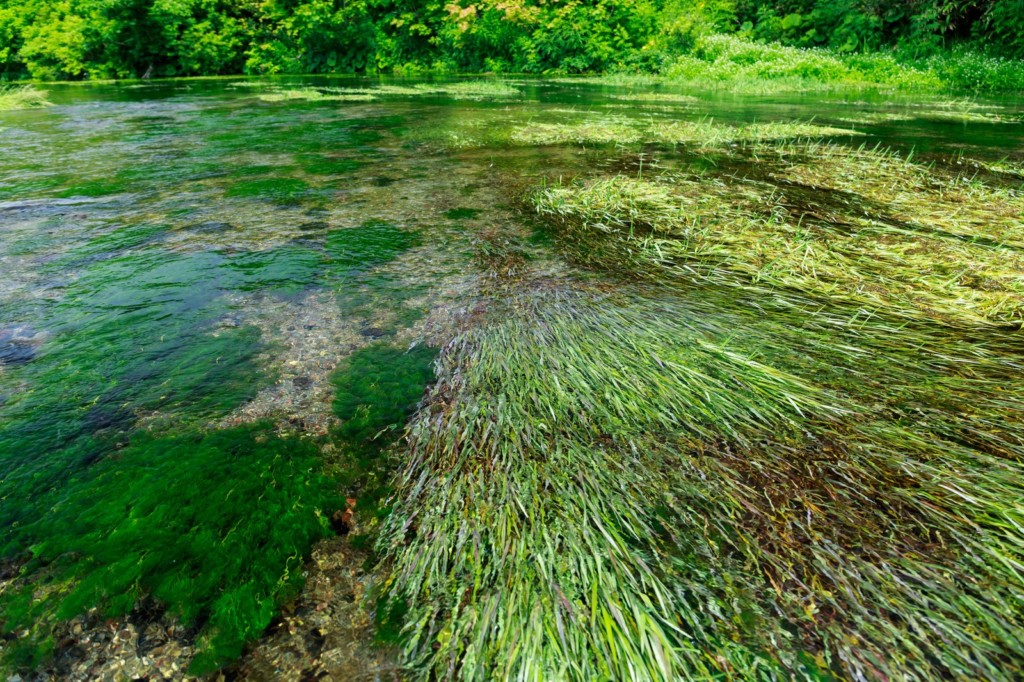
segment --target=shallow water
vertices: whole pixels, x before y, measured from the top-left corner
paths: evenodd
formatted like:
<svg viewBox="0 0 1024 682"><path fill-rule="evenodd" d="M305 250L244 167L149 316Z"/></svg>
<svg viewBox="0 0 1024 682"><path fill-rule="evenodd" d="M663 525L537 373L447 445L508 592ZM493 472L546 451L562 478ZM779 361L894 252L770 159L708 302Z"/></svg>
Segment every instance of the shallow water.
<svg viewBox="0 0 1024 682"><path fill-rule="evenodd" d="M306 78L267 81L193 80L130 85L48 86L54 107L0 115L0 532L8 588L1 599L10 628L38 629L20 656L30 662L50 635L43 623L77 616L95 605L116 616L131 613L145 594L208 637L199 671L230 661L302 587L297 575L314 542L335 532L329 518L353 495L384 496L365 482L381 444L364 451L374 434L404 423L430 381L430 360L485 300L488 268L479 257L480 239L496 231L522 237L537 268L558 276L566 271L553 244L517 204L524 187L597 172L717 162L682 150L579 144L512 145L493 141L495 131L600 119L713 121L729 125L799 120L859 133L833 136L840 144L889 146L931 159L1024 160L1024 106L1020 101L928 102L887 94L746 97L691 92L674 102L665 88L515 80L519 95L382 94L374 101L264 101L260 93L307 87L367 87L363 80Z"/></svg>

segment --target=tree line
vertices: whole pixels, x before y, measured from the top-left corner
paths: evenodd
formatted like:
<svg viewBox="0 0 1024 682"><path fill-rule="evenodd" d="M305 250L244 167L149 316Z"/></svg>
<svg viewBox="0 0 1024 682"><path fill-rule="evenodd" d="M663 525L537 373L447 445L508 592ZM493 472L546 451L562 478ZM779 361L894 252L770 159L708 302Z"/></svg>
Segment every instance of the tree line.
<svg viewBox="0 0 1024 682"><path fill-rule="evenodd" d="M752 39L852 53L894 49L915 59L962 45L997 57L1024 58L1024 0L0 0L0 77L51 79L120 78L231 74L386 72L590 72L617 69L656 71L674 56L686 52L702 32L732 32Z"/></svg>

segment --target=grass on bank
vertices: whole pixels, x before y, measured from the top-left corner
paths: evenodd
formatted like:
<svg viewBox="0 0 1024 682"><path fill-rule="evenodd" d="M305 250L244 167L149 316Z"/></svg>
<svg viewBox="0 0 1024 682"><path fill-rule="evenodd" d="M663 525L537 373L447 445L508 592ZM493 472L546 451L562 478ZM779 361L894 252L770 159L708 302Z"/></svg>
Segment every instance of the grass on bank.
<svg viewBox="0 0 1024 682"><path fill-rule="evenodd" d="M774 43L761 43L737 35L719 34L703 34L695 37L693 46L686 52L668 57L654 74L621 73L611 72L591 80L617 85L667 83L701 89L721 90L749 94L882 88L891 90L917 92L960 92L1003 93L1024 91L1024 68L1019 60L1003 59L963 50L942 53L926 58L908 58L893 52L843 54L821 48L797 48Z"/></svg>
<svg viewBox="0 0 1024 682"><path fill-rule="evenodd" d="M50 105L47 92L39 90L30 85L18 85L0 84L0 111L6 111L45 107Z"/></svg>

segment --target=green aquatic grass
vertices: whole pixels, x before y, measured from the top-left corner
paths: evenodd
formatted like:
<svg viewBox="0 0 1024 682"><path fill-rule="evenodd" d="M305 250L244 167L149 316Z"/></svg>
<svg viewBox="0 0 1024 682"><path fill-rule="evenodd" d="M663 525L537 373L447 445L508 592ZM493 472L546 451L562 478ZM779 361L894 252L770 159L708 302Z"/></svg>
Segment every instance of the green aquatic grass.
<svg viewBox="0 0 1024 682"><path fill-rule="evenodd" d="M479 209L459 207L451 209L445 212L445 217L451 220L465 220L474 218L482 211Z"/></svg>
<svg viewBox="0 0 1024 682"><path fill-rule="evenodd" d="M79 268L96 261L114 258L128 251L160 243L168 234L169 226L165 224L143 224L120 226L110 231L97 235L48 264L47 268L56 272L63 268Z"/></svg>
<svg viewBox="0 0 1024 682"><path fill-rule="evenodd" d="M732 125L717 123L709 119L697 121L669 121L609 117L578 123L536 123L513 130L511 136L512 143L528 145L583 144L611 144L650 143L695 145L713 147L739 142L845 136L857 136L862 134L848 129L797 122L754 123L743 125Z"/></svg>
<svg viewBox="0 0 1024 682"><path fill-rule="evenodd" d="M634 102L675 104L695 104L700 102L701 100L695 96L691 95L671 93L667 92L648 92L640 91L627 94L617 95L611 95L612 99Z"/></svg>
<svg viewBox="0 0 1024 682"><path fill-rule="evenodd" d="M689 292L639 290L615 296L513 282L509 305L493 312L487 325L462 335L446 350L433 400L410 427L410 453L383 543L394 567L389 587L393 603L406 605L405 655L417 674L464 679L781 679L978 677L1012 680L1024 652L1009 623L1021 620L1022 556L1019 460L1024 448L1021 392L1000 387L1015 370L1010 336L949 348L943 327L908 327L856 316L856 309L821 311L770 289L740 293L702 287Z"/></svg>
<svg viewBox="0 0 1024 682"><path fill-rule="evenodd" d="M643 263L651 273L726 283L738 275L750 282L789 288L830 301L854 302L872 310L972 323L1019 324L1024 317L1024 239L1020 219L1024 211L1023 188L987 184L983 179L929 167L884 150L813 144L771 145L762 142L744 153L758 164L743 177L732 175L649 174L643 179L620 176L542 190L532 198L538 212L557 219L579 259L585 262L624 263L631 269Z"/></svg>
<svg viewBox="0 0 1024 682"><path fill-rule="evenodd" d="M51 105L48 96L48 92L40 90L31 85L0 84L0 111L6 111L47 107Z"/></svg>
<svg viewBox="0 0 1024 682"><path fill-rule="evenodd" d="M301 246L283 246L271 250L234 254L227 259L226 266L232 273L240 277L236 288L241 291L262 291L285 295L297 293L307 289L316 283L321 275L324 262L324 255L315 249Z"/></svg>
<svg viewBox="0 0 1024 682"><path fill-rule="evenodd" d="M377 99L375 95L368 93L325 92L314 88L300 88L268 92L259 94L259 99L268 102L315 101L358 102L371 102Z"/></svg>
<svg viewBox="0 0 1024 682"><path fill-rule="evenodd" d="M298 203L310 192L311 188L309 184L300 178L280 177L265 177L243 180L234 180L226 189L225 196L235 198L250 198L285 204Z"/></svg>
<svg viewBox="0 0 1024 682"><path fill-rule="evenodd" d="M132 189L130 183L120 182L116 180L94 180L94 181L75 184L61 191L58 196L67 198L76 197L100 197L123 193Z"/></svg>
<svg viewBox="0 0 1024 682"><path fill-rule="evenodd" d="M311 87L284 89L280 89L272 84L256 83L246 84L247 87L266 88L267 92L257 94L258 98L266 102L288 102L301 101L324 102L375 102L382 96L445 96L457 99L484 100L485 99L514 97L520 95L520 89L501 81L493 80L467 80L463 81L424 83L416 83L408 85L382 84L366 88Z"/></svg>
<svg viewBox="0 0 1024 682"><path fill-rule="evenodd" d="M532 274L519 242L496 233L480 235L478 261L488 272L489 314L445 348L433 397L409 427L407 461L379 545L390 569L380 626L393 634L398 620L407 663L415 675L459 679L1014 679L1021 674L1024 646L1012 624L1024 619L1024 509L1020 505L1024 456L1024 394L1012 379L1019 371L1021 188L1011 172L980 173L967 161L924 163L896 152L806 141L780 142L760 136L702 148L689 166L685 148L672 172L653 161L628 177L596 166L576 183L543 187L530 196L557 249L592 272L588 279ZM634 127L608 133L611 142Z"/></svg>
<svg viewBox="0 0 1024 682"><path fill-rule="evenodd" d="M391 260L421 242L421 237L415 232L381 221L369 221L357 227L332 231L326 237L324 244L326 255L326 269L329 276L333 277L354 275Z"/></svg>
<svg viewBox="0 0 1024 682"><path fill-rule="evenodd" d="M421 96L434 95L447 96L456 99L483 100L483 99L516 97L521 94L519 88L499 80L488 80L479 79L445 82L418 83L407 85L384 84L366 89L346 89L342 92L358 92L368 94L375 94L405 96Z"/></svg>
<svg viewBox="0 0 1024 682"><path fill-rule="evenodd" d="M709 118L688 121L612 114L589 115L584 112L563 112L558 122L512 120L505 118L490 121L472 120L461 122L450 128L418 131L420 140L437 143L448 149L462 149L486 146L509 145L526 147L564 145L626 145L655 144L669 146L689 146L700 149L716 149L729 144L804 138L858 137L864 133L851 129L817 124L812 122L786 121L733 124L719 122Z"/></svg>
<svg viewBox="0 0 1024 682"><path fill-rule="evenodd" d="M0 440L4 472L0 493L5 502L0 513L0 544L6 557L24 550L27 541L17 528L46 508L47 491L60 489L61 483L104 456L143 417L163 416L181 423L197 423L230 410L254 395L261 385L251 377L258 372L254 357L262 349L256 327L216 330L215 323L228 311L215 284L224 274L221 260L213 254L178 257L159 251L151 258L118 258L96 262L74 283L47 325L53 334L34 361L13 371L11 379L27 382L27 389L15 393L6 404Z"/></svg>
<svg viewBox="0 0 1024 682"><path fill-rule="evenodd" d="M307 154L298 155L296 162L304 172L314 175L323 176L349 175L363 167L364 162L358 159L341 156L334 156L326 154Z"/></svg>

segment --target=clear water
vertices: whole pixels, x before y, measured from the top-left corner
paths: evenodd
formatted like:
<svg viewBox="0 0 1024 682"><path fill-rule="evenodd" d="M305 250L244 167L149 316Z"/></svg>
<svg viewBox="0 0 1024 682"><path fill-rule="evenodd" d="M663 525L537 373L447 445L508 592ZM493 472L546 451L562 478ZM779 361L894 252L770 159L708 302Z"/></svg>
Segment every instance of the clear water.
<svg viewBox="0 0 1024 682"><path fill-rule="evenodd" d="M519 96L463 99L441 94L380 96L376 101L263 101L264 88L230 80L193 80L131 85L49 86L53 108L0 114L0 546L8 588L0 600L8 629L36 628L24 661L46 650L47 623L98 605L111 614L127 613L146 594L204 633L210 642L199 667L213 667L236 656L298 589L300 565L315 540L333 533L327 518L363 487L380 445L367 445L380 430L403 423L430 380L430 359L473 309L484 282L476 241L495 225L510 225L529 238L535 226L515 205L522 187L626 163L616 146L487 144L494 129L610 116L742 122L799 121L853 128L865 134L839 143L881 145L938 157L965 153L979 159L1024 159L1024 106L1015 101L977 102L966 108L982 116L952 115L939 104L879 94L748 97L698 93L696 102L649 101L652 88L516 81ZM353 79L281 79L270 88L366 86ZM562 267L550 240L533 239L534 256L555 271ZM483 144L450 144L477 135Z"/></svg>

